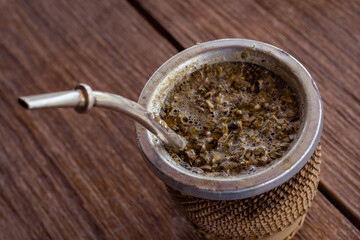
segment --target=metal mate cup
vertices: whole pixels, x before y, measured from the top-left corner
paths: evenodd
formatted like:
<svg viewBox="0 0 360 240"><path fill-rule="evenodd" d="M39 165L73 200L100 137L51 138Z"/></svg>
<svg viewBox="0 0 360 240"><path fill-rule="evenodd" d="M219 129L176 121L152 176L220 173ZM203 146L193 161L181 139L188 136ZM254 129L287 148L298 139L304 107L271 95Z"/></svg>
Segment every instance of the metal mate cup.
<svg viewBox="0 0 360 240"><path fill-rule="evenodd" d="M279 159L266 167L260 168L250 174L245 174L229 177L207 176L191 172L173 160L160 141L140 125L136 123L136 130L139 147L146 161L154 174L166 184L169 194L186 217L203 236L208 239L260 239L264 240L291 239L302 225L316 193L319 181L321 158L321 147L319 143L323 122L323 114L321 98L316 85L308 71L293 57L279 48L257 41L241 39L223 39L200 44L180 52L162 65L152 76L148 81L141 94L138 102L148 111L158 115L166 98L177 83L187 75L199 69L205 64L213 64L223 62L245 62L259 65L272 71L284 79L296 93L299 99L300 115L300 126L297 136L292 143L288 151Z"/></svg>
<svg viewBox="0 0 360 240"><path fill-rule="evenodd" d="M166 97L178 82L182 80L184 76L199 69L202 65L233 61L252 63L262 66L274 72L285 80L296 93L299 99L301 125L299 131L289 150L276 162L251 174L244 174L234 177L215 177L196 174L184 168L174 161L165 149L162 143L156 140L153 135L136 123L136 129L139 147L152 171L168 186L185 194L205 199L226 200L242 199L251 197L273 189L293 177L307 162L314 152L319 142L323 121L323 113L321 99L317 86L309 73L301 63L284 51L276 47L257 41L241 39L223 39L200 44L187 49L177 54L162 65L149 79L140 96L138 102L151 112L158 115Z"/></svg>

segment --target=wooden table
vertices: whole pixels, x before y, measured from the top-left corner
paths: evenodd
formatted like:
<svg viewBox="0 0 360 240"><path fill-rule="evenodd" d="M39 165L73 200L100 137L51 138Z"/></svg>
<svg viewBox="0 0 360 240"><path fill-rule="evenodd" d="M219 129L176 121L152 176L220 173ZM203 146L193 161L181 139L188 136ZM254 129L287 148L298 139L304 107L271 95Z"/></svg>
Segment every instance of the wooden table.
<svg viewBox="0 0 360 240"><path fill-rule="evenodd" d="M78 82L88 83L95 89L116 93L136 101L149 76L165 61L178 52L199 42L223 38L246 38L266 42L284 49L301 61L316 80L324 102L325 120L322 140L323 160L321 181L317 195L303 227L294 239L360 239L360 146L360 1L315 0L311 1L255 1L251 0L237 1L167 1L163 0L133 1L109 0L104 1L58 0L42 0L24 1L1 0L0 5L0 204L0 239L202 239L175 207L161 182L146 168L137 147L132 121L120 114L97 109L88 114L80 115L68 109L37 111L26 111L17 104L17 96L71 89Z"/></svg>

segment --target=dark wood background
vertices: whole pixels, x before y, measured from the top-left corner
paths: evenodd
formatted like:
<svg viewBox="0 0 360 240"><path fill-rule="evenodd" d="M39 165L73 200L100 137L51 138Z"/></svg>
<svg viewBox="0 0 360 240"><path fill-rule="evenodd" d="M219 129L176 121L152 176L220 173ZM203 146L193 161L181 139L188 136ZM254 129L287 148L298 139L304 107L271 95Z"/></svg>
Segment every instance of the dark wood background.
<svg viewBox="0 0 360 240"><path fill-rule="evenodd" d="M178 52L199 42L222 38L248 38L273 44L290 53L303 63L316 80L324 101L325 119L322 141L323 151L322 175L318 193L304 225L294 239L360 239L360 149L360 1L315 0L311 1L255 1L251 0L237 1L168 1L164 0L140 1L108 0L104 1L58 0L0 0L0 222L0 239L202 239L177 209L162 184L145 166L136 145L133 122L120 114L96 109L87 114L80 115L68 109L37 111L26 111L17 104L17 96L71 89L76 83L83 82L98 90L113 92L136 101L149 76L165 61Z"/></svg>

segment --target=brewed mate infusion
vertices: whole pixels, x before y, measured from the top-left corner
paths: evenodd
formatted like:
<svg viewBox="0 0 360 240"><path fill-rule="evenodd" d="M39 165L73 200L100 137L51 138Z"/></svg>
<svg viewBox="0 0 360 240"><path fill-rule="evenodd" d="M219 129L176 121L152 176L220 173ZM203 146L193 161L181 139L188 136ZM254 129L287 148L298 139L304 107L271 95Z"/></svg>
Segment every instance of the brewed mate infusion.
<svg viewBox="0 0 360 240"><path fill-rule="evenodd" d="M161 111L160 116L172 129L187 140L187 145L184 151L177 151L167 148L173 159L189 170L199 173L227 176L253 171L258 167L264 166L278 159L285 153L296 136L299 124L299 106L296 94L284 80L267 69L254 64L238 62L228 62L211 65L204 65L201 69L186 76L172 91L167 98Z"/></svg>

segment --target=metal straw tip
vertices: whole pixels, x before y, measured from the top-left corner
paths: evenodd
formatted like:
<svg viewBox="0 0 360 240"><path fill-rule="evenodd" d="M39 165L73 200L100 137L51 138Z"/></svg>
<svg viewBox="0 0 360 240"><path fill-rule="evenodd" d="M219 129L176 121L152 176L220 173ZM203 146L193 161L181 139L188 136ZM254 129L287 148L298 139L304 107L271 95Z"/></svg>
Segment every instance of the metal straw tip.
<svg viewBox="0 0 360 240"><path fill-rule="evenodd" d="M25 101L27 100L25 100L20 97L19 99L18 97L18 103L23 107L26 109L29 109L30 108L28 102Z"/></svg>

